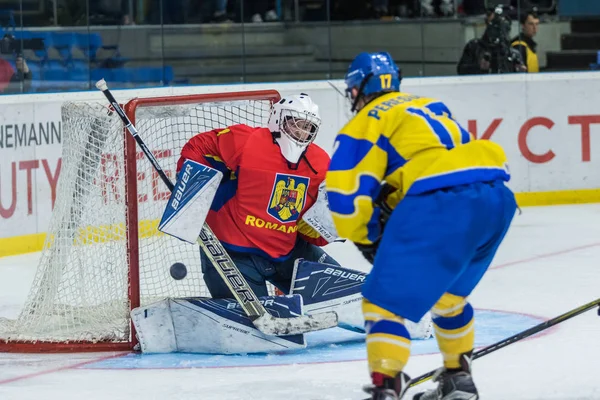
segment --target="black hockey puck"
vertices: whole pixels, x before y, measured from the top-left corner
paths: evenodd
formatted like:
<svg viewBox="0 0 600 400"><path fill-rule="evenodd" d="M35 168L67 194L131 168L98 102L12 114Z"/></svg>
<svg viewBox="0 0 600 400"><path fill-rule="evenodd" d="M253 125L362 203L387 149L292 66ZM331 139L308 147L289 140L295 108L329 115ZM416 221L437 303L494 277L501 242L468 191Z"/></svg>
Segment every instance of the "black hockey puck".
<svg viewBox="0 0 600 400"><path fill-rule="evenodd" d="M187 273L187 268L184 263L179 262L175 262L170 268L170 274L174 280L180 280L186 277Z"/></svg>

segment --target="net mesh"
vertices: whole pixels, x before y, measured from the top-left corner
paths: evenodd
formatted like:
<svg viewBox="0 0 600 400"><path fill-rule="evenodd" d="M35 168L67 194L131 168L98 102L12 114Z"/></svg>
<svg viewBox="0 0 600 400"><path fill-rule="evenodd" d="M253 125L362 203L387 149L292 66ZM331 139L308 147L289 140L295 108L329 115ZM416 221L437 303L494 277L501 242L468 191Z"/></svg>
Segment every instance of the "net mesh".
<svg viewBox="0 0 600 400"><path fill-rule="evenodd" d="M129 342L129 249L126 232L126 187L123 124L116 113L110 114L104 105L91 103L67 103L62 106L63 138L62 165L53 215L37 272L25 306L16 320L0 320L0 339L6 342L17 341L65 342L70 341L99 342ZM134 156L138 175L128 183L137 185L140 302L144 304L168 297L209 296L202 278L198 247L158 232L156 228L169 196L169 191L138 147ZM270 100L243 100L205 103L138 106L135 111L135 123L143 139L169 177L174 182L176 163L183 145L197 133L241 123L253 126L266 126L270 105ZM175 280L170 276L169 268L175 261L187 265L188 274L183 280Z"/></svg>

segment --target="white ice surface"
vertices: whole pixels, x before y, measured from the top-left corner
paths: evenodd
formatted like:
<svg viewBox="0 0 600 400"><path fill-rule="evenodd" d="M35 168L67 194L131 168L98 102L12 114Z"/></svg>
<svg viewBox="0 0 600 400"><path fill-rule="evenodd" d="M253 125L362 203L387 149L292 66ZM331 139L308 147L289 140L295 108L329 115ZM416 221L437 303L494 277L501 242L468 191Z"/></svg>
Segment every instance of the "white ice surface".
<svg viewBox="0 0 600 400"><path fill-rule="evenodd" d="M109 353L54 355L0 354L0 400L55 399L99 400L134 399L245 399L364 399L360 386L368 381L366 361L329 362L268 367L115 370L107 369L87 369L82 364L113 356ZM475 307L519 312L550 318L600 297L600 205L584 205L533 208L527 208L516 219L491 269L470 299ZM475 379L484 400L600 399L600 381L597 370L600 363L600 318L594 310L567 321L544 335L514 344L474 362ZM0 258L0 317L15 317L26 295L35 270L38 254ZM345 244L333 244L328 249L342 264L352 267L367 267L353 246ZM413 356L407 368L408 373L415 376L439 366L441 358L437 355ZM421 390L431 384L423 384Z"/></svg>

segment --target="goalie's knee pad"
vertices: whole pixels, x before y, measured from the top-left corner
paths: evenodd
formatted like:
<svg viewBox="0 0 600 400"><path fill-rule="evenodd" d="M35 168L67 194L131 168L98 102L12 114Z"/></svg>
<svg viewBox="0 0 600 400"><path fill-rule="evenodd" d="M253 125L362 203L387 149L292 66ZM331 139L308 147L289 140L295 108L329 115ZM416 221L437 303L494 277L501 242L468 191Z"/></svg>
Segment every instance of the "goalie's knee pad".
<svg viewBox="0 0 600 400"><path fill-rule="evenodd" d="M363 298L362 287L366 277L366 273L335 265L325 264L303 260L297 260L292 281L291 293L302 295L306 314L327 311L334 311L338 314L340 327L354 331L364 333L365 322L361 308ZM427 313L417 324L406 320L405 325L413 339L430 339L433 333L431 316Z"/></svg>

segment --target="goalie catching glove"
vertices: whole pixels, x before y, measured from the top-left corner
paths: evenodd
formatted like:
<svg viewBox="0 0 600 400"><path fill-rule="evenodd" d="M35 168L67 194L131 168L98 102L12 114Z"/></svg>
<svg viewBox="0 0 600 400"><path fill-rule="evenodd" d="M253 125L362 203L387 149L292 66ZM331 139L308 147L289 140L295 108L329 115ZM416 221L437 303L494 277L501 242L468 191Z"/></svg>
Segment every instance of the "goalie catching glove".
<svg viewBox="0 0 600 400"><path fill-rule="evenodd" d="M329 207L326 188L325 187L325 180L319 186L317 199L313 205L303 215L302 220L310 226L324 238L329 244L337 240L338 236L331 214Z"/></svg>

